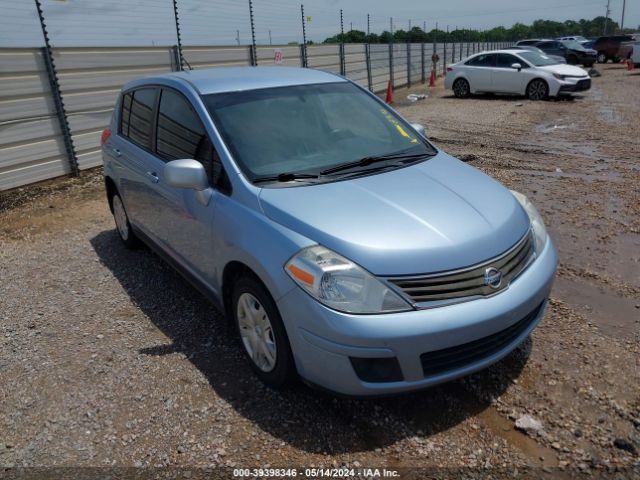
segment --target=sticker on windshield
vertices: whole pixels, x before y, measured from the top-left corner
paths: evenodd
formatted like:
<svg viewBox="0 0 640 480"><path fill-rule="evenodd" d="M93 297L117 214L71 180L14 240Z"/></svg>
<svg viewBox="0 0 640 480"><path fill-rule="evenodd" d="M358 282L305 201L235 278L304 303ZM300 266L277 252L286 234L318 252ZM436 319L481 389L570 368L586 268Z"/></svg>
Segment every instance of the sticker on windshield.
<svg viewBox="0 0 640 480"><path fill-rule="evenodd" d="M396 129L400 135L406 138L412 143L419 143L418 139L414 136L408 133L392 115L385 109L381 109L381 112L390 123L395 126Z"/></svg>

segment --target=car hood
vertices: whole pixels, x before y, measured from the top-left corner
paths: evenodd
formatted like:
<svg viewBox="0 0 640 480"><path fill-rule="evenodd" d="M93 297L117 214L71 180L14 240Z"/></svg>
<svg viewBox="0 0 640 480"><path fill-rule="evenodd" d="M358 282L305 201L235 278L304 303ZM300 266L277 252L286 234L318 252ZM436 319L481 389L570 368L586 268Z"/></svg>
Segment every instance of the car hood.
<svg viewBox="0 0 640 480"><path fill-rule="evenodd" d="M573 65L565 64L557 64L553 65L543 66L537 68L545 70L551 73L556 73L560 75L570 76L574 76L587 77L588 73L581 68Z"/></svg>
<svg viewBox="0 0 640 480"><path fill-rule="evenodd" d="M337 252L377 275L407 275L445 271L473 265L501 254L514 245L528 231L530 219L509 191L492 178L441 151L437 156L422 163L388 172L337 182L286 188L263 188L260 193L261 208L268 217L292 230Z"/></svg>

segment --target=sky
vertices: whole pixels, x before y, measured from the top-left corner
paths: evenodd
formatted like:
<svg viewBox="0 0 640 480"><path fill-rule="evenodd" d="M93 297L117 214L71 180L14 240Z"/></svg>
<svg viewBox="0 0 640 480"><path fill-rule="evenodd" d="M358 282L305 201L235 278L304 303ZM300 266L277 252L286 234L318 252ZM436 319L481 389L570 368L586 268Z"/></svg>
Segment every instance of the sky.
<svg viewBox="0 0 640 480"><path fill-rule="evenodd" d="M441 29L461 27L487 29L498 25L510 26L517 22L529 24L539 18L562 21L567 20L591 19L605 13L606 0L529 0L525 1L503 0L448 0L444 1L414 0L306 0L303 6L308 40L320 41L340 31L340 8L343 12L344 29L367 30L367 13L371 32L389 30L392 17L394 29L418 26L431 30L438 24ZM52 46L138 46L171 45L177 43L172 0L41 0ZM177 0L182 41L184 45L251 44L248 0ZM257 44L276 44L302 40L300 0L252 0ZM43 46L43 40L34 0L0 0L0 47ZM640 0L626 0L625 26L640 29ZM611 17L620 24L623 0L611 0Z"/></svg>

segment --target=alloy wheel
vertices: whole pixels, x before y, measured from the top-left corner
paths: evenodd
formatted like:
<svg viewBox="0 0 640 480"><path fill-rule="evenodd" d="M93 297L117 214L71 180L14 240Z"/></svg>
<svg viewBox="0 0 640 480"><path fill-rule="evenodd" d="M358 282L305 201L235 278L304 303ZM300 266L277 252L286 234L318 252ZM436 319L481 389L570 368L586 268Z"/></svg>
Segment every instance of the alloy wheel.
<svg viewBox="0 0 640 480"><path fill-rule="evenodd" d="M468 96L470 90L469 85L467 81L462 79L456 81L453 88L455 96L459 98L464 98Z"/></svg>
<svg viewBox="0 0 640 480"><path fill-rule="evenodd" d="M543 81L539 80L534 80L529 86L529 90L528 95L530 99L536 101L545 99L547 95L547 86Z"/></svg>
<svg viewBox="0 0 640 480"><path fill-rule="evenodd" d="M263 372L270 372L276 367L277 349L274 330L265 309L255 296L245 292L240 295L237 302L237 319L241 337L244 346L253 363Z"/></svg>

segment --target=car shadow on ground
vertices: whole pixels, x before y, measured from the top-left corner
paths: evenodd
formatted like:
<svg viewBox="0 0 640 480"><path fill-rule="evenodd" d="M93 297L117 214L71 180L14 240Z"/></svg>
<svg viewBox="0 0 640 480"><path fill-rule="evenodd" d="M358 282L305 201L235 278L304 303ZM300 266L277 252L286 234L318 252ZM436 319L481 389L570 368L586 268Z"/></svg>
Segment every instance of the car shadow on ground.
<svg viewBox="0 0 640 480"><path fill-rule="evenodd" d="M102 264L108 268L134 303L172 342L167 345L140 345L136 348L141 354L157 356L182 352L207 379L212 389L240 414L273 436L303 451L335 453L369 451L389 445L408 437L430 435L446 430L483 411L518 377L528 358L531 347L531 339L494 366L467 378L415 393L376 399L357 399L338 397L312 389L300 383L283 392L274 391L263 386L250 369L234 330L220 312L202 295L161 259L146 248L135 251L126 250L114 230L101 232L90 241Z"/></svg>
<svg viewBox="0 0 640 480"><path fill-rule="evenodd" d="M504 95L488 93L486 94L474 94L467 98L457 98L454 94L444 95L441 97L448 100L466 101L470 99L481 100L488 100L486 101L494 100L518 102L529 101L529 100L526 96L514 95ZM544 101L555 102L572 102L576 100L581 100L585 98L585 96L580 94L573 94L569 95L563 95L559 97L549 98Z"/></svg>

